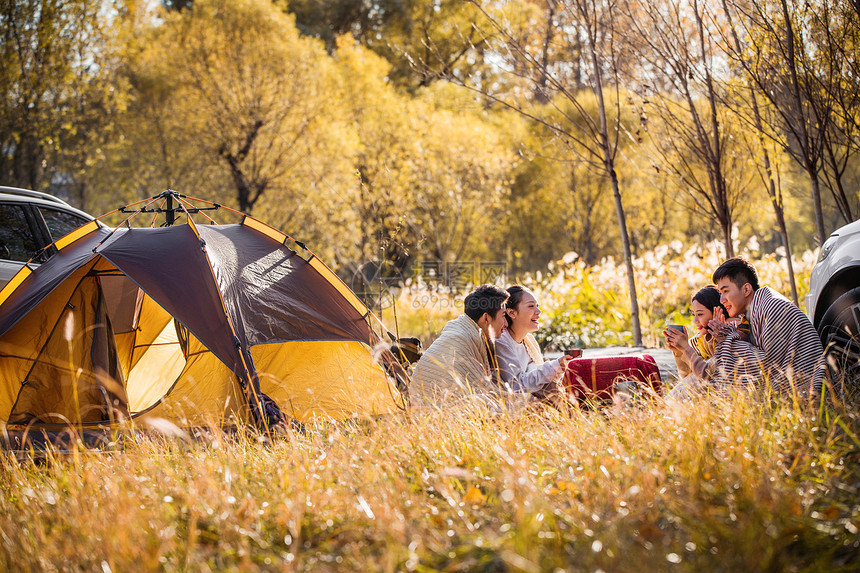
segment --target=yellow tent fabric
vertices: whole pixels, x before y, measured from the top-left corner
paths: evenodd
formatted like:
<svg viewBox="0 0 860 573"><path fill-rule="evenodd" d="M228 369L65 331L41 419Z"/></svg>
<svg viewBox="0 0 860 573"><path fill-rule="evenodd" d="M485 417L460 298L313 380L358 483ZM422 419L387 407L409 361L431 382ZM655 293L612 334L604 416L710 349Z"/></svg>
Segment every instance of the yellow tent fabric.
<svg viewBox="0 0 860 573"><path fill-rule="evenodd" d="M130 408L132 415L141 414L150 418L164 418L183 426L212 426L231 425L247 420L246 398L236 376L192 335L188 334L187 358L180 345L175 325L171 322L157 340L158 344L138 364L129 383ZM171 372L158 372L159 365L169 365Z"/></svg>
<svg viewBox="0 0 860 573"><path fill-rule="evenodd" d="M0 339L0 397L0 423L8 420L20 389L21 383L25 380L36 359L57 325L57 316L61 313L82 279L94 265L90 264L79 269L56 289L51 297L46 298L42 303L29 313Z"/></svg>
<svg viewBox="0 0 860 573"><path fill-rule="evenodd" d="M305 422L317 417L342 419L354 416L356 411L371 415L389 414L405 407L399 393L378 365L367 359L370 349L364 344L353 341L292 341L278 344L263 344L252 347L251 352L259 375L261 391L276 401L283 411L298 421Z"/></svg>
<svg viewBox="0 0 860 573"><path fill-rule="evenodd" d="M21 367L18 377L22 382L14 407L8 419L9 423L30 423L34 421L45 423L90 423L128 418L127 403L121 372L115 359L116 353L99 287L97 278L85 276L77 283L77 287L65 303L57 321L38 333L44 343L39 345L39 354L13 361Z"/></svg>

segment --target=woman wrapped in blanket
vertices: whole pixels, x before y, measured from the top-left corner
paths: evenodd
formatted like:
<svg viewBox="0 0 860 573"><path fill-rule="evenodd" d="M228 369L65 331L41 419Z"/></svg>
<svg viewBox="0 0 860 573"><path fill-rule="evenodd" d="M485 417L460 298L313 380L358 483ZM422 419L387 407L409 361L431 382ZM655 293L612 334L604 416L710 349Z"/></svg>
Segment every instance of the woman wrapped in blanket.
<svg viewBox="0 0 860 573"><path fill-rule="evenodd" d="M677 391L672 392L677 395L695 386L704 379L708 362L714 354L717 342L708 328L709 322L717 316L728 317L728 313L720 301L720 294L715 285L707 285L696 293L691 299L691 312L697 332L689 339L685 331L669 328L664 331L668 347L672 350L682 383ZM748 338L750 330L749 322L743 316L733 319L742 335Z"/></svg>
<svg viewBox="0 0 860 573"><path fill-rule="evenodd" d="M507 326L495 344L496 354L501 381L505 391L512 393L525 393L549 396L560 390L560 383L570 358L566 355L546 363L543 359L540 348L533 334L539 328L541 311L538 302L532 293L522 286L514 285L507 289L510 296L506 304L506 316Z"/></svg>

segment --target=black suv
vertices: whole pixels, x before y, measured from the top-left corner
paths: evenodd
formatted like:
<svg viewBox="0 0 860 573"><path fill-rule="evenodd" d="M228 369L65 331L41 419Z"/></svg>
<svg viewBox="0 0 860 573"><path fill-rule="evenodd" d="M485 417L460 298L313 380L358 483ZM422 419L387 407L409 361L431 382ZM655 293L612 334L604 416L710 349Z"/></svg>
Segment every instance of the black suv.
<svg viewBox="0 0 860 573"><path fill-rule="evenodd" d="M52 195L18 188L0 186L0 288L5 285L24 264L39 253L43 248L82 225L93 220L92 216L73 207ZM35 262L42 262L50 253L43 253Z"/></svg>

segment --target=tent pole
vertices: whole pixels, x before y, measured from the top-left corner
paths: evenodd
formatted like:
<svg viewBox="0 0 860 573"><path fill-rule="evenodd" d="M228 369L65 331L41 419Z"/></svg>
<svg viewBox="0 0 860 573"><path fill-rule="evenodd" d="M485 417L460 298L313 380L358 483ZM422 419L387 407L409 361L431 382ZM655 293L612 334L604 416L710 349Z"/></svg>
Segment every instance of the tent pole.
<svg viewBox="0 0 860 573"><path fill-rule="evenodd" d="M170 189L166 194L167 199L166 216L166 222L167 226L172 226L175 221L175 215L173 203L173 193Z"/></svg>

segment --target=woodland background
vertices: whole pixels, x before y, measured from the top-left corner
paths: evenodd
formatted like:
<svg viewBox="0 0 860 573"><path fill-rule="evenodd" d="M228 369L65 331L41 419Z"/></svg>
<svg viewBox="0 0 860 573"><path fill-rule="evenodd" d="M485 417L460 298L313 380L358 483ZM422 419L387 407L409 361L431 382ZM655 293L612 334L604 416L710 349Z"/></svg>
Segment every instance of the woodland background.
<svg viewBox="0 0 860 573"><path fill-rule="evenodd" d="M785 294L799 301L791 254L816 248L836 227L858 218L860 166L860 2L776 0L518 0L498 1L428 0L164 0L0 0L0 183L51 192L96 215L169 189L236 207L302 240L344 277L407 278L418 263L502 261L511 280L541 270L565 257L591 266L615 260L626 270L631 337L641 341L634 261L675 241L717 249L726 257L755 237L751 256L778 254L788 273Z"/></svg>

